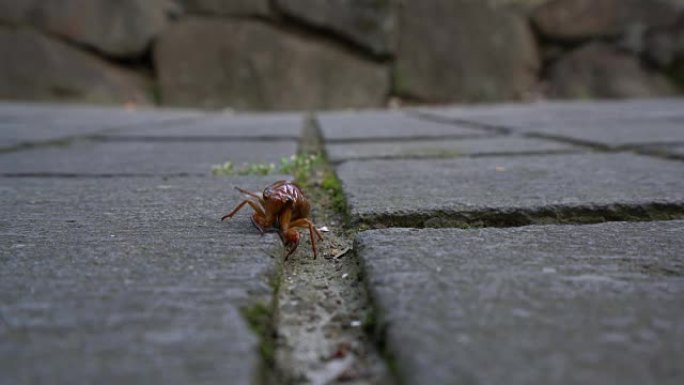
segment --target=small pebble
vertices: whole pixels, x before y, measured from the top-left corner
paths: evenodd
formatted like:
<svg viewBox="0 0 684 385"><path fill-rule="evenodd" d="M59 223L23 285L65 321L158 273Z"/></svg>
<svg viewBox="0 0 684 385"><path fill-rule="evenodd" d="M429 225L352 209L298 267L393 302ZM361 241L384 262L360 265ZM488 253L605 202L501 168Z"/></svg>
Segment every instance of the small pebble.
<svg viewBox="0 0 684 385"><path fill-rule="evenodd" d="M349 274L348 273L344 273L342 276L342 280L343 279L347 278Z"/></svg>
<svg viewBox="0 0 684 385"><path fill-rule="evenodd" d="M360 327L362 323L360 320L353 320L352 322L351 320L350 326L353 327Z"/></svg>

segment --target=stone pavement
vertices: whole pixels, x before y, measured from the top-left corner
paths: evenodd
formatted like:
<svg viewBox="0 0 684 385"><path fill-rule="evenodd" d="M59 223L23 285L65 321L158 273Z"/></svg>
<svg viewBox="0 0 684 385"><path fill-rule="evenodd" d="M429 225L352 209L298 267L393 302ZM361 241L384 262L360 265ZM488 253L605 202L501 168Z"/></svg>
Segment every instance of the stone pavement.
<svg viewBox="0 0 684 385"><path fill-rule="evenodd" d="M404 384L534 384L565 383L676 384L684 382L684 223L684 216L684 166L681 149L684 142L684 100L648 100L642 101L543 104L453 108L428 108L411 111L404 117L400 136L387 139L391 124L388 118L356 115L356 129L350 135L338 113L319 117L328 150L344 187L352 223L376 229L358 233L355 248L362 261L376 309L375 327L390 363ZM435 139L435 124L440 124L443 130ZM391 229L387 226L418 227Z"/></svg>
<svg viewBox="0 0 684 385"><path fill-rule="evenodd" d="M235 185L258 190L274 177L211 177L211 166L222 162L273 161L294 154L301 125L301 116L278 116L230 118L221 115L159 111L137 112L121 110L3 104L0 108L0 136L6 151L0 154L0 204L3 213L0 229L0 384L58 383L63 384L94 383L216 383L253 384L259 370L258 337L250 331L240 312L258 302L269 304L274 293L270 281L279 268L273 256L280 256L279 240L272 234L260 238L249 222L247 209L228 223L217 220L237 203L241 195L232 189ZM177 140L178 132L183 132L191 139Z"/></svg>
<svg viewBox="0 0 684 385"><path fill-rule="evenodd" d="M318 113L317 120L328 157L342 183L352 224L358 229L355 246L375 308L374 330L391 369L402 384L507 383L591 383L680 384L684 378L684 220L684 99L428 108L399 111ZM242 198L232 186L257 190L283 175L212 177L211 166L225 162L274 162L295 152L304 121L302 114L235 115L177 110L130 111L122 109L0 103L0 380L0 384L57 383L262 383L258 336L250 329L241 312L272 300L281 247L273 234L260 237L250 225L247 209L229 222L217 220Z"/></svg>

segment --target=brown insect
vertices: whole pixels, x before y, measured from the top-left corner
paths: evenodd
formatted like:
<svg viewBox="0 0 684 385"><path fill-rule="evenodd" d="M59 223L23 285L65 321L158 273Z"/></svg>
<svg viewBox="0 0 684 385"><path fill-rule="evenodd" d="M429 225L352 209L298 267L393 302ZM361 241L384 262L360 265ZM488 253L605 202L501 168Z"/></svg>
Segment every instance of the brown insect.
<svg viewBox="0 0 684 385"><path fill-rule="evenodd" d="M272 231L277 231L287 251L285 261L298 248L300 236L296 228L308 228L310 236L314 259L317 257L314 233L322 240L322 236L309 218L310 214L310 204L308 200L303 194L300 188L292 182L281 180L267 186L261 194L252 192L236 187L237 190L252 197L242 201L229 213L222 217L221 221L232 217L246 204L250 205L255 211L251 218L253 225L262 233Z"/></svg>

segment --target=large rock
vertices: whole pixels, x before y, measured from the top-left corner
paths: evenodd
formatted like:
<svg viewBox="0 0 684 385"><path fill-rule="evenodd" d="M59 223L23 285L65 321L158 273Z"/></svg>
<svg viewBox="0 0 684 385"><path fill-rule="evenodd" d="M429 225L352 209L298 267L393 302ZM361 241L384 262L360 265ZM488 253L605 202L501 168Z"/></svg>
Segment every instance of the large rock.
<svg viewBox="0 0 684 385"><path fill-rule="evenodd" d="M645 70L637 58L603 43L590 43L579 48L566 55L549 68L549 95L553 97L570 98L608 98L647 97L667 95L671 95L676 92L674 88L664 76Z"/></svg>
<svg viewBox="0 0 684 385"><path fill-rule="evenodd" d="M270 14L269 0L180 0L180 3L188 13L209 14L213 14L235 16L262 16Z"/></svg>
<svg viewBox="0 0 684 385"><path fill-rule="evenodd" d="M166 25L168 13L174 8L169 0L63 0L59 1L31 0L0 0L0 19L10 23L29 24L79 43L87 45L109 55L120 57L141 55L149 46L151 41Z"/></svg>
<svg viewBox="0 0 684 385"><path fill-rule="evenodd" d="M93 55L83 52L57 40L42 35L34 31L23 29L0 28L0 73L0 98L7 99L40 100L74 101L104 103L122 103L151 104L151 83L146 77L130 71L115 67Z"/></svg>
<svg viewBox="0 0 684 385"><path fill-rule="evenodd" d="M396 38L395 33L397 28L396 21L396 1L392 0L379 1L375 0L330 0L326 1L312 0L276 0L275 4L280 11L290 16L311 24L316 27L326 29L363 47L378 55L386 55L393 52Z"/></svg>
<svg viewBox="0 0 684 385"><path fill-rule="evenodd" d="M667 68L678 62L684 62L684 14L680 19L678 23L670 28L664 28L651 31L645 36L645 56L651 63L663 68Z"/></svg>
<svg viewBox="0 0 684 385"><path fill-rule="evenodd" d="M205 20L194 18L177 23L162 35L153 51L157 70L163 104L208 107L230 107L238 109L291 109L356 107L377 106L383 103L389 87L388 71L383 65L363 60L347 52L336 49L325 44L289 34L258 22Z"/></svg>
<svg viewBox="0 0 684 385"><path fill-rule="evenodd" d="M684 3L680 0L556 0L548 2L537 8L533 15L533 21L541 34L548 38L558 40L578 40L595 37L612 36L621 34L632 28L653 27L673 24L684 9Z"/></svg>
<svg viewBox="0 0 684 385"><path fill-rule="evenodd" d="M395 90L398 94L428 101L446 102L451 101L487 101L520 98L535 86L539 62L535 41L528 25L523 17L503 7L494 7L487 2L462 0L426 0L405 2L400 12L400 30L395 73Z"/></svg>

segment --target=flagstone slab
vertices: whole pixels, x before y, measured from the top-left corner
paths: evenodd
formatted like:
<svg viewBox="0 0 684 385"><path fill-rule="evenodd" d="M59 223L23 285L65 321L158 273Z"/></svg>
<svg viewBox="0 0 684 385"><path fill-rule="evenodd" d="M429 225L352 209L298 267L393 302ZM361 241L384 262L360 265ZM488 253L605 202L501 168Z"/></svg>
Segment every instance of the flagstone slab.
<svg viewBox="0 0 684 385"><path fill-rule="evenodd" d="M436 227L484 225L505 226L535 223L592 222L608 219L642 219L675 218L683 215L684 201L684 169L680 162L624 153L589 153L535 156L462 158L453 159L349 161L337 166L337 174L341 180L353 221L387 226Z"/></svg>
<svg viewBox="0 0 684 385"><path fill-rule="evenodd" d="M554 153L562 153L583 151L584 149L563 143L540 139L506 136L499 136L488 138L452 140L454 139L433 140L392 141L330 144L325 145L329 161L336 163L348 160L391 158L451 158L463 156L480 156Z"/></svg>
<svg viewBox="0 0 684 385"><path fill-rule="evenodd" d="M188 120L200 116L198 112L187 110L142 110L101 107L71 106L64 106L48 104L12 103L0 102L0 149L5 149L56 140L66 140L72 137L97 134L124 127L133 127L137 128Z"/></svg>
<svg viewBox="0 0 684 385"><path fill-rule="evenodd" d="M643 99L609 100L575 101L571 100L561 101L546 101L531 103L509 103L438 107L425 107L409 110L411 113L439 119L464 120L473 119L496 125L503 125L507 123L512 126L517 127L524 122L525 117L532 121L575 120L580 119L591 120L627 120L637 118L660 119L679 118L684 117L684 98L649 98Z"/></svg>
<svg viewBox="0 0 684 385"><path fill-rule="evenodd" d="M643 100L612 102L569 102L542 103L526 105L497 105L489 107L430 109L422 110L427 116L439 117L446 120L455 120L526 133L561 139L609 148L634 147L658 143L684 142L684 99L666 99L664 100Z"/></svg>
<svg viewBox="0 0 684 385"><path fill-rule="evenodd" d="M355 112L348 112L326 113L316 115L317 120L323 136L326 141L348 141L414 139L465 138L490 136L491 132L472 128L457 124L437 122L418 118L399 111L369 111Z"/></svg>
<svg viewBox="0 0 684 385"><path fill-rule="evenodd" d="M26 150L0 154L0 173L8 175L187 175L210 175L213 166L223 164L228 161L232 161L236 172L245 163L273 163L277 165L281 159L295 154L297 150L297 142L289 140L263 142L253 141L242 142L206 141L193 141L189 142L177 141L83 141L57 147L39 147Z"/></svg>
<svg viewBox="0 0 684 385"><path fill-rule="evenodd" d="M270 278L277 268L276 258L282 250L275 234L260 235L250 222L248 209L225 223L218 220L243 197L232 187L237 186L258 190L269 182L270 178L238 177L232 178L0 178L0 204L4 208L0 226L0 370L3 383L21 384L36 383L72 384L77 383L215 383L252 384L257 375L259 366L258 337L254 335L241 315L241 310L260 302L268 304L273 294Z"/></svg>
<svg viewBox="0 0 684 385"><path fill-rule="evenodd" d="M684 221L659 222L617 222L594 225L556 225L464 230L452 229L387 229L362 232L356 238L356 250L362 259L376 310L376 328L403 384L505 383L510 384L575 384L579 383L678 384L684 381L684 263Z"/></svg>
<svg viewBox="0 0 684 385"><path fill-rule="evenodd" d="M304 115L295 113L287 114L239 114L215 113L204 115L195 119L148 127L137 127L119 130L107 134L108 138L144 139L155 140L165 139L186 140L254 140L258 139L269 140L281 140L285 139L298 140L301 135L304 124Z"/></svg>

